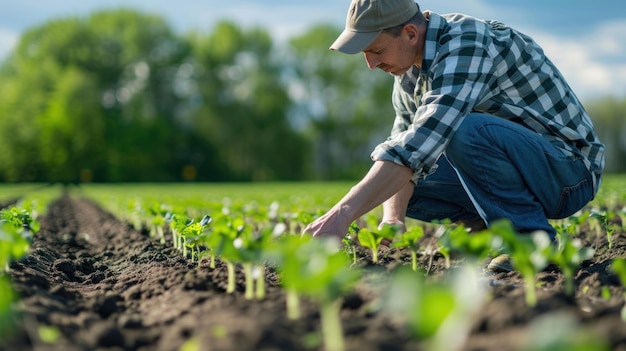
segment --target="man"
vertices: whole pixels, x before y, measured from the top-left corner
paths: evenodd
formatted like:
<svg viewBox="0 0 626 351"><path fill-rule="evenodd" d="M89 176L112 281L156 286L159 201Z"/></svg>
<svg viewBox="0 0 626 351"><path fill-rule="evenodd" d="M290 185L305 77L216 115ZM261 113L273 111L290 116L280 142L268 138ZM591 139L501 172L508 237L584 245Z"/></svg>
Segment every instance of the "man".
<svg viewBox="0 0 626 351"><path fill-rule="evenodd" d="M531 38L499 22L479 19L459 14L441 15L427 11L422 13L414 0L353 0L348 11L345 29L329 49L349 54L363 53L369 69L378 68L395 76L392 100L396 115L390 137L372 152L373 166L361 181L352 188L332 209L305 228L305 232L318 236L325 235L344 236L351 222L381 204L384 208L382 222L404 226L406 216L424 221L448 219L476 228L486 227L495 220L507 218L520 233L544 230L554 239L555 231L548 218L564 218L576 212L594 197L599 187L604 166L604 145L599 142L589 116L559 71Z"/></svg>

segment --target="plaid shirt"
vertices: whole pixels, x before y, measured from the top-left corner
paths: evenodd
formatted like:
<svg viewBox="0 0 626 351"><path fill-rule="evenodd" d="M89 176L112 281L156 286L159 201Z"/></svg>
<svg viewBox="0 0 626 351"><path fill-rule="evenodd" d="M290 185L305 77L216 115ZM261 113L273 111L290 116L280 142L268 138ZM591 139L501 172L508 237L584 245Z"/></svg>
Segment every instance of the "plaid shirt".
<svg viewBox="0 0 626 351"><path fill-rule="evenodd" d="M465 116L473 112L480 112L511 120L539 133L569 157L582 159L593 176L595 190L599 185L604 164L604 145L599 142L589 116L559 71L532 39L496 21L484 21L460 14L440 15L426 12L430 16L425 42L425 51L421 69L416 67L395 79L393 94L393 104L396 116L390 138L376 147L371 156L373 160L388 160L414 169L414 180L425 177L436 169L436 162Z"/></svg>

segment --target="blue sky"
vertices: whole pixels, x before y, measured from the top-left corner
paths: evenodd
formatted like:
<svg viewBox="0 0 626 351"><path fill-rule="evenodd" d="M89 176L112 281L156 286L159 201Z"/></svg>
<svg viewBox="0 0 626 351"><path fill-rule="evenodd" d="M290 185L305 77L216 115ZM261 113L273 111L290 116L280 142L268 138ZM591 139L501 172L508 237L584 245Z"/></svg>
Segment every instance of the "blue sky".
<svg viewBox="0 0 626 351"><path fill-rule="evenodd" d="M543 46L547 54L558 66L579 96L584 99L607 95L626 97L626 10L626 6L620 0L599 0L593 1L571 0L450 0L442 1L428 0L418 2L422 8L441 13L459 12L482 18L497 19L523 31L532 36ZM349 0L127 0L57 0L53 1L31 0L0 0L0 59L5 58L15 45L24 30L55 18L73 16L86 16L93 11L123 6L163 16L173 28L181 32L192 30L209 31L218 20L230 19L244 26L260 25L271 31L278 40L283 40L303 32L311 25L323 22L343 26Z"/></svg>

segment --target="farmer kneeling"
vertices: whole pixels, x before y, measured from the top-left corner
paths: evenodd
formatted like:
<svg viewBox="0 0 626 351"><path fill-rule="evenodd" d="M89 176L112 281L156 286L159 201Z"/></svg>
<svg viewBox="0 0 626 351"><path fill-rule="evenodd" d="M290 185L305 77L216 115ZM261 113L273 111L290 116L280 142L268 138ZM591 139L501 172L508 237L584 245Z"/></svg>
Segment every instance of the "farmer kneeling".
<svg viewBox="0 0 626 351"><path fill-rule="evenodd" d="M375 148L371 155L374 163L368 173L332 209L305 228L305 232L318 236L326 235L343 236L353 221L382 203L384 213L382 222L404 226L406 216L427 222L446 219L456 222L472 223L474 227L487 226L499 219L508 219L519 233L544 230L554 239L555 231L548 218L564 218L578 211L594 197L600 184L604 161L604 146L598 139L589 116L559 71L530 37L497 21L483 20L460 14L441 15L430 11L422 12L414 0L353 0L349 8L345 29L329 49L349 54L363 53L369 69L378 68L395 76L392 101L396 113L390 137Z"/></svg>

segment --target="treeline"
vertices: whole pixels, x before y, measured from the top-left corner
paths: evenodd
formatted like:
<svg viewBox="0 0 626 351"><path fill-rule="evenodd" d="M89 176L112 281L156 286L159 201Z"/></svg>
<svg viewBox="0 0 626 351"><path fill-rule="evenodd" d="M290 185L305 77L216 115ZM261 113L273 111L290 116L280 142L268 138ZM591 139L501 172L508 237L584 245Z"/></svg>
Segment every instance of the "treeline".
<svg viewBox="0 0 626 351"><path fill-rule="evenodd" d="M331 52L327 48L341 30L329 25L319 25L285 43L276 43L264 28L243 29L231 22L217 22L209 33L176 34L162 18L127 9L97 12L86 18L66 18L52 21L26 31L13 53L0 66L0 181L69 182L94 181L219 181L343 179L360 177L370 164L369 152L388 135L394 116L390 101L392 78L384 73L368 71L361 55L348 56ZM612 123L623 125L624 101L620 110L607 109L604 103L594 110L594 118L602 121L603 131L615 137L622 150L626 149Z"/></svg>

